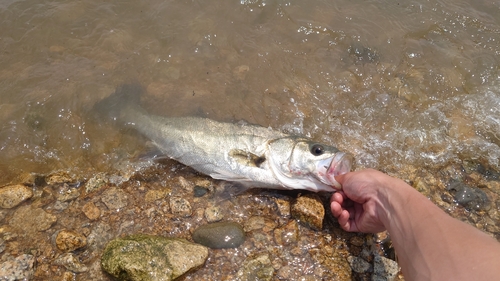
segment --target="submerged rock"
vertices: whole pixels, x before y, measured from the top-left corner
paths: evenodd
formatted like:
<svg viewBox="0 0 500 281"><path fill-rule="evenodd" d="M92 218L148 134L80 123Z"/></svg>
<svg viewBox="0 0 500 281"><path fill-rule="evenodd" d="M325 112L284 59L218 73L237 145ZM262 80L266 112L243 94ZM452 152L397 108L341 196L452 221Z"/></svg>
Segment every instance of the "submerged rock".
<svg viewBox="0 0 500 281"><path fill-rule="evenodd" d="M223 248L235 248L241 245L245 240L245 233L243 227L237 223L233 222L218 222L199 226L193 233L192 237L195 242L201 244L210 248L218 249Z"/></svg>
<svg viewBox="0 0 500 281"><path fill-rule="evenodd" d="M74 254L70 253L65 253L57 258L54 262L55 265L58 265L63 266L68 270L74 273L80 273L88 271L88 268L83 264L80 261Z"/></svg>
<svg viewBox="0 0 500 281"><path fill-rule="evenodd" d="M457 203L461 205L470 210L479 211L483 210L487 210L491 207L490 204L490 200L484 191L478 188L474 188L467 185L461 182L452 182L448 188L451 192L452 190L453 196Z"/></svg>
<svg viewBox="0 0 500 281"><path fill-rule="evenodd" d="M208 257L208 249L203 246L189 242L183 239L169 238L146 235L135 235L116 239L108 243L103 253L101 261L102 268L107 272L120 280L144 281L151 280L172 280L195 268L202 266Z"/></svg>
<svg viewBox="0 0 500 281"><path fill-rule="evenodd" d="M12 208L17 206L24 201L32 197L33 193L31 189L23 185L15 184L17 185L13 185L5 186L0 188L0 208Z"/></svg>
<svg viewBox="0 0 500 281"><path fill-rule="evenodd" d="M76 232L67 230L62 230L57 234L56 239L56 245L59 250L66 252L74 251L75 250L83 247L87 245L87 240L85 236Z"/></svg>
<svg viewBox="0 0 500 281"><path fill-rule="evenodd" d="M13 259L8 260L4 262L0 263L0 280L30 280L34 274L34 270L35 256L27 254L23 254Z"/></svg>
<svg viewBox="0 0 500 281"><path fill-rule="evenodd" d="M323 221L325 214L325 210L322 202L318 195L310 193L303 196L297 198L291 207L291 211L292 217L299 221L302 224L313 229L317 230L321 230L323 225Z"/></svg>
<svg viewBox="0 0 500 281"><path fill-rule="evenodd" d="M128 202L128 198L126 193L122 190L119 189L115 187L112 187L103 192L101 200L106 206L108 209L113 210L118 210L122 208L127 206Z"/></svg>
<svg viewBox="0 0 500 281"><path fill-rule="evenodd" d="M274 273L274 269L270 260L268 253L258 254L258 255L247 258L243 263L237 274L237 281L267 281L272 279Z"/></svg>
<svg viewBox="0 0 500 281"><path fill-rule="evenodd" d="M13 227L22 230L27 233L38 231L43 231L48 229L57 221L57 217L51 214L46 212L40 208L34 208L29 205L26 206L22 206L18 208L8 223Z"/></svg>

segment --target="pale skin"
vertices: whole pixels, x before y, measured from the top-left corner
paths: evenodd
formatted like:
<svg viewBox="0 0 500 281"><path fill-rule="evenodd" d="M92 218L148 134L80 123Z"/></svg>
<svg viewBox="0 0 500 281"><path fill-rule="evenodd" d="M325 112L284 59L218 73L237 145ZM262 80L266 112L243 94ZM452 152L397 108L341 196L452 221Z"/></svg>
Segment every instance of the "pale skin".
<svg viewBox="0 0 500 281"><path fill-rule="evenodd" d="M476 281L489 280L500 280L500 243L495 239L472 226L453 218L447 214L429 200L403 181L372 169L362 170L335 177L342 186L342 190L333 194L331 198L331 210L343 229L350 232L356 232L375 233L387 230L392 240L405 280L472 280Z"/></svg>

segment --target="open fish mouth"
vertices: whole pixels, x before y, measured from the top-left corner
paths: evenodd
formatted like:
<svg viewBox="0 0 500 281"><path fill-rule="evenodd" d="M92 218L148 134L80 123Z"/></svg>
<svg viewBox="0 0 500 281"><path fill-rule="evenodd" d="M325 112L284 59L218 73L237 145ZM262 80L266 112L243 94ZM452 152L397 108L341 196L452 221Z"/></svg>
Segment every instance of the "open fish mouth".
<svg viewBox="0 0 500 281"><path fill-rule="evenodd" d="M338 190L342 189L342 186L335 180L335 176L341 175L350 172L352 166L353 158L349 153L338 152L333 158L326 172L326 180Z"/></svg>

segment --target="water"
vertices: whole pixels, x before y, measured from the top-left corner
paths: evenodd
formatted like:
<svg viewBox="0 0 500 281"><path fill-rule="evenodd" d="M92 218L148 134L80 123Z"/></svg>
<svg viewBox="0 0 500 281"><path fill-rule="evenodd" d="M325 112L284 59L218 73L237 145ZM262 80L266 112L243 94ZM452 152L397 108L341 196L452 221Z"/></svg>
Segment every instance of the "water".
<svg viewBox="0 0 500 281"><path fill-rule="evenodd" d="M124 132L92 118L91 106L113 92L118 85L135 80L147 88L142 104L153 113L169 116L204 116L222 121L244 121L309 136L319 141L333 144L355 156L357 168L373 167L404 178L403 169L414 169L432 174L452 164L475 163L489 171L500 171L500 5L498 1L346 1L251 1L155 1L10 1L0 3L0 148L0 186L14 181L25 172L45 174L59 169L87 179L99 172L109 172L147 150L147 141L133 132Z"/></svg>

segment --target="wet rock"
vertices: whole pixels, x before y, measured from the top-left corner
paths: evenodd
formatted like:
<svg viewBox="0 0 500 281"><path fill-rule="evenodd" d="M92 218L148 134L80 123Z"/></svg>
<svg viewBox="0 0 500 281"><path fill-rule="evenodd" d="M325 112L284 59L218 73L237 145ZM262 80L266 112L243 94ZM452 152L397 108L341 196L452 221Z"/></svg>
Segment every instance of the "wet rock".
<svg viewBox="0 0 500 281"><path fill-rule="evenodd" d="M15 184L17 185L13 185L5 186L0 188L0 208L12 208L17 206L24 201L32 197L33 193L31 189L23 185Z"/></svg>
<svg viewBox="0 0 500 281"><path fill-rule="evenodd" d="M28 232L43 231L48 229L57 221L57 217L51 214L46 212L40 208L33 208L29 206L22 206L17 209L12 217L9 222L12 227Z"/></svg>
<svg viewBox="0 0 500 281"><path fill-rule="evenodd" d="M1 280L30 280L34 273L34 268L35 256L27 254L23 254L13 259L8 260L0 264L0 276Z"/></svg>
<svg viewBox="0 0 500 281"><path fill-rule="evenodd" d="M222 220L224 217L223 213L221 211L220 207L216 206L211 206L206 208L204 213L205 215L206 220L209 222L216 222Z"/></svg>
<svg viewBox="0 0 500 281"><path fill-rule="evenodd" d="M251 217L247 220L246 221L244 225L244 230L245 232L249 232L255 230L262 229L266 224L265 218L260 216L254 216L252 217Z"/></svg>
<svg viewBox="0 0 500 281"><path fill-rule="evenodd" d="M66 183L63 183L63 184L59 186L55 196L57 200L61 202L65 202L70 201L79 197L80 193L79 189Z"/></svg>
<svg viewBox="0 0 500 281"><path fill-rule="evenodd" d="M374 257L372 281L373 280L386 280L390 281L394 280L398 273L400 269L398 263L393 260L377 255Z"/></svg>
<svg viewBox="0 0 500 281"><path fill-rule="evenodd" d="M105 204L108 209L113 210L118 210L124 207L128 204L127 200L128 198L125 192L115 187L114 187L107 189L102 195L101 201Z"/></svg>
<svg viewBox="0 0 500 281"><path fill-rule="evenodd" d="M365 273L370 271L371 269L371 264L363 259L358 257L353 256L349 256L347 259L353 271L357 273Z"/></svg>
<svg viewBox="0 0 500 281"><path fill-rule="evenodd" d="M272 280L273 275L274 273L274 269L269 258L269 254L265 253L250 257L245 260L240 268L237 273L237 277L239 281L263 281Z"/></svg>
<svg viewBox="0 0 500 281"><path fill-rule="evenodd" d="M197 185L195 186L194 187L193 191L194 193L194 197L201 197L208 193L208 189L204 187Z"/></svg>
<svg viewBox="0 0 500 281"><path fill-rule="evenodd" d="M67 271L63 273L60 280L63 281L72 281L76 280L76 278L75 273L68 271Z"/></svg>
<svg viewBox="0 0 500 281"><path fill-rule="evenodd" d="M295 202L291 205L291 211L292 217L298 220L302 224L313 229L318 230L322 230L323 221L325 213L324 207L322 202L318 195L310 193L297 198Z"/></svg>
<svg viewBox="0 0 500 281"><path fill-rule="evenodd" d="M351 245L357 246L360 247L364 245L365 239L363 237L359 236L353 236L349 241Z"/></svg>
<svg viewBox="0 0 500 281"><path fill-rule="evenodd" d="M86 217L91 220L95 220L99 218L100 216L100 210L94 203L90 202L88 202L83 206L82 210Z"/></svg>
<svg viewBox="0 0 500 281"><path fill-rule="evenodd" d="M281 216L286 218L290 217L291 213L290 205L290 201L282 198L274 198L274 201L276 205Z"/></svg>
<svg viewBox="0 0 500 281"><path fill-rule="evenodd" d="M88 271L88 268L83 264L80 261L74 254L70 253L65 253L57 258L54 262L55 265L63 266L68 270L74 273L80 273Z"/></svg>
<svg viewBox="0 0 500 281"><path fill-rule="evenodd" d="M182 239L169 238L145 235L135 235L127 237L112 240L106 247L103 253L101 261L102 268L107 272L120 280L144 281L149 280L172 280L183 274L204 264L208 256L208 249L200 245L194 244Z"/></svg>
<svg viewBox="0 0 500 281"><path fill-rule="evenodd" d="M297 243L299 235L298 222L292 219L289 223L282 227L274 229L274 239L277 244L282 245L289 245L295 243Z"/></svg>
<svg viewBox="0 0 500 281"><path fill-rule="evenodd" d="M179 197L171 197L169 203L172 214L173 214L180 217L187 217L191 216L192 212L192 209L190 204L189 201L183 198Z"/></svg>
<svg viewBox="0 0 500 281"><path fill-rule="evenodd" d="M61 230L57 235L55 240L57 248L62 251L66 252L70 252L83 247L87 245L87 240L85 236L76 232L68 230Z"/></svg>
<svg viewBox="0 0 500 281"><path fill-rule="evenodd" d="M192 237L195 242L201 244L210 248L218 249L223 248L235 248L240 246L245 240L245 233L241 225L237 223L233 222L218 222L216 223L212 223L200 226L193 232Z"/></svg>
<svg viewBox="0 0 500 281"><path fill-rule="evenodd" d="M470 210L480 211L483 210L488 210L490 207L490 201L488 197L485 192L478 188L473 188L461 182L452 182L448 188L453 194L453 196L457 203L461 205Z"/></svg>
<svg viewBox="0 0 500 281"><path fill-rule="evenodd" d="M165 188L165 189L154 190L150 190L146 193L145 197L145 201L148 202L153 202L157 200L165 198L170 192L171 194L171 189L169 189Z"/></svg>
<svg viewBox="0 0 500 281"><path fill-rule="evenodd" d="M75 181L72 176L70 176L67 172L63 171L58 171L60 172L56 172L49 175L45 178L45 182L49 185L53 185L67 183L75 182Z"/></svg>
<svg viewBox="0 0 500 281"><path fill-rule="evenodd" d="M93 177L88 180L85 184L85 191L87 194L99 189L109 183L109 180L107 176L103 173L98 173Z"/></svg>

